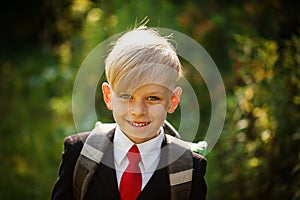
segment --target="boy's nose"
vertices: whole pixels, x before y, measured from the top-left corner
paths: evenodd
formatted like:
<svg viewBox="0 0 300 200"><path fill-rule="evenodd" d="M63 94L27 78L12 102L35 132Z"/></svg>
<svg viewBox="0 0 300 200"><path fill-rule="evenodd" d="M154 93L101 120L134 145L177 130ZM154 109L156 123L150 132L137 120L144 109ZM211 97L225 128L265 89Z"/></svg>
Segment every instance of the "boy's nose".
<svg viewBox="0 0 300 200"><path fill-rule="evenodd" d="M146 102L141 101L138 101L130 103L129 108L131 114L134 115L143 115L147 114L148 110L148 108L146 104L144 103Z"/></svg>

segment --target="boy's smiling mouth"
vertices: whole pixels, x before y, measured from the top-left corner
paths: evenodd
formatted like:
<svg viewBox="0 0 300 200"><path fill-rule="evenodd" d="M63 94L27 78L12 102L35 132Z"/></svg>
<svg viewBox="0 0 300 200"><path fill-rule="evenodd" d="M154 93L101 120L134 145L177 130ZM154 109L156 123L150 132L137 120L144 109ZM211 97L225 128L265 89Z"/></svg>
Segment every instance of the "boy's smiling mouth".
<svg viewBox="0 0 300 200"><path fill-rule="evenodd" d="M150 124L150 122L139 122L129 121L130 125L134 126L135 127L144 127Z"/></svg>

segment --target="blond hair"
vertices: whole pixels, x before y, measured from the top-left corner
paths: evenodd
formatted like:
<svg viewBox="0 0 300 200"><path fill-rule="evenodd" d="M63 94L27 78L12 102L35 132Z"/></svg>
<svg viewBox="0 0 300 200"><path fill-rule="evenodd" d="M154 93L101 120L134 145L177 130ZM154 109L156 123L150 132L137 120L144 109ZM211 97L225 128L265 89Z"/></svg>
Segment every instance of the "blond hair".
<svg viewBox="0 0 300 200"><path fill-rule="evenodd" d="M141 26L126 33L117 40L113 48L106 59L105 65L106 73L106 77L113 90L123 90L125 89L130 90L134 87L149 83L159 83L169 87L175 87L176 81L182 73L182 67L179 59L173 46L169 41L167 37L160 36L158 32L153 29L150 29L144 26Z"/></svg>

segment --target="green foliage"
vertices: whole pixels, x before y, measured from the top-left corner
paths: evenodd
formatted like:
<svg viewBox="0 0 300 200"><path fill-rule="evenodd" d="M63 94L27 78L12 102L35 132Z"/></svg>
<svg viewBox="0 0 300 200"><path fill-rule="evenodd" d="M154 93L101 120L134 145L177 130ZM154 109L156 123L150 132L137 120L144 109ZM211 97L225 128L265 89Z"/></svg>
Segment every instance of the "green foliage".
<svg viewBox="0 0 300 200"><path fill-rule="evenodd" d="M232 194L224 199L263 199L267 198L276 199L299 199L299 193L299 152L299 103L297 99L299 95L299 74L299 37L293 37L291 41L287 41L279 52L278 45L275 41L267 40L260 38L250 38L246 36L237 35L235 38L237 43L236 47L232 52L234 62L233 77L236 83L233 88L233 95L230 97L228 107L228 122L218 146L217 146L212 154L212 159L221 164L211 167L216 171L218 166L222 166L223 177L219 180L218 185L228 191L232 191ZM216 193L210 198L215 199L224 198L223 189L219 194Z"/></svg>
<svg viewBox="0 0 300 200"><path fill-rule="evenodd" d="M208 165L206 177L208 185L208 199L300 199L300 193L300 73L300 46L298 10L293 2L286 3L282 0L252 1L192 1L148 0L144 1L130 0L125 2L120 0L104 1L75 0L66 2L60 1L38 1L41 11L31 8L19 10L26 18L18 30L15 23L16 17L9 18L5 24L15 24L7 30L16 30L0 50L0 86L1 96L0 101L1 125L0 156L2 164L0 190L0 199L48 199L57 175L64 137L76 132L72 114L72 90L76 73L81 63L91 50L102 41L115 34L132 28L146 17L150 19L147 26L164 27L180 31L192 37L205 47L212 57L221 71L227 93L227 116L223 133L217 144L207 157ZM188 63L184 63L187 77L198 96L201 107L201 120L197 139L203 138L210 119L210 101L207 89L201 77ZM99 103L96 107L100 121L112 121L111 113ZM178 127L181 110L168 117ZM95 102L102 102L101 92L98 86ZM24 26L33 27L25 31ZM106 80L102 76L100 81Z"/></svg>
<svg viewBox="0 0 300 200"><path fill-rule="evenodd" d="M32 51L28 51L22 55L14 55L14 59L1 59L1 90L4 94L1 98L0 111L1 109L1 123L0 130L1 134L0 147L0 154L2 166L0 174L2 178L0 184L0 199L44 199L49 197L49 182L55 181L56 169L58 163L56 157L60 155L61 150L57 136L55 134L56 126L53 120L48 115L53 115L48 102L48 98L55 94L55 89L51 76L47 75L48 68L56 68L51 64L56 63L55 58ZM23 65L19 69L18 65Z"/></svg>

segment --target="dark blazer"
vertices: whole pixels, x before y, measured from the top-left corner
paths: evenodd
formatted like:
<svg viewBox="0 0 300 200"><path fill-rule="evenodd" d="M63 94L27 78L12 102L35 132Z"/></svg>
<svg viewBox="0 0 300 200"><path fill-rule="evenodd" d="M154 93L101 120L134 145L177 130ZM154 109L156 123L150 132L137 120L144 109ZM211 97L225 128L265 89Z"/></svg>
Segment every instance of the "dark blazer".
<svg viewBox="0 0 300 200"><path fill-rule="evenodd" d="M64 145L64 151L62 155L62 159L59 170L59 177L53 188L51 198L53 200L73 200L73 173L76 162L83 146L83 144L78 134L65 138ZM91 200L101 200L99 199L108 200L120 200L115 169L109 167L101 163L98 168L93 179L90 187L87 193L86 199ZM138 197L138 200L166 200L170 199L170 187L169 178L166 166L155 171L153 175ZM192 190L190 194L190 200L202 200L206 199L206 193L207 189L204 177L206 169L206 159L199 154L193 153L193 171ZM113 152L112 150L105 153L102 159L106 159L105 163L109 162L113 163ZM165 140L162 145L162 146L166 145ZM113 149L113 145L107 147Z"/></svg>

